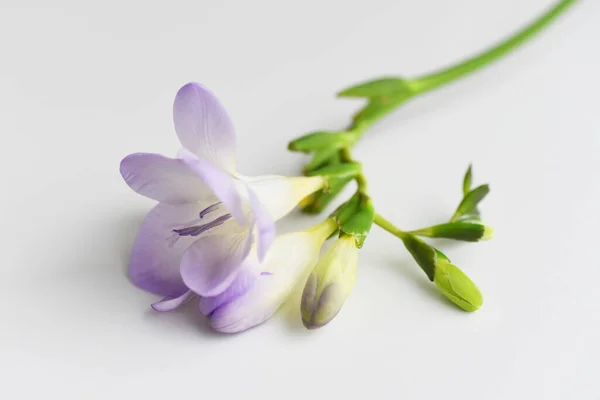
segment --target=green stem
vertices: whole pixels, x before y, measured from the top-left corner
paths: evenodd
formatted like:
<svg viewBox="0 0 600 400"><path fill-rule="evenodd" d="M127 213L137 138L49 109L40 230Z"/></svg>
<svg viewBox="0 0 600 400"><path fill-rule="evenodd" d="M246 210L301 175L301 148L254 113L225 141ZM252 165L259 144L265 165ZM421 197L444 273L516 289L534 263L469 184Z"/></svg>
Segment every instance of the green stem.
<svg viewBox="0 0 600 400"><path fill-rule="evenodd" d="M368 193L368 183L365 176L362 172L357 175L354 178L357 184L357 188L358 192L366 194ZM340 157L342 161L349 163L356 162L353 158L350 149L347 147L345 147L340 150Z"/></svg>
<svg viewBox="0 0 600 400"><path fill-rule="evenodd" d="M450 67L409 81L409 86L418 94L431 90L458 79L485 66L502 57L522 44L532 37L548 25L566 10L567 8L576 3L577 0L562 0L519 32L493 47L469 59Z"/></svg>
<svg viewBox="0 0 600 400"><path fill-rule="evenodd" d="M367 128L386 115L393 111L405 102L411 98L450 83L490 64L518 47L546 27L571 6L575 4L578 0L562 0L538 18L518 32L495 46L473 57L441 70L406 81L411 90L402 97L397 99L383 112L372 118L355 123L350 126L349 130L354 132L357 141Z"/></svg>
<svg viewBox="0 0 600 400"><path fill-rule="evenodd" d="M379 226L383 229L397 237L403 240L405 238L411 234L404 231L397 227L392 223L376 212L374 219L374 223Z"/></svg>

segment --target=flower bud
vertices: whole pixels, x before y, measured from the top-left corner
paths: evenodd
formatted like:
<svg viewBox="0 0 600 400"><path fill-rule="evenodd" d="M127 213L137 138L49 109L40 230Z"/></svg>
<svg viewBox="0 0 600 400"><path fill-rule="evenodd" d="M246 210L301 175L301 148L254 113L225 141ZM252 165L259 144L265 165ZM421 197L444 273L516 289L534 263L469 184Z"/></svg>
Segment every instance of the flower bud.
<svg viewBox="0 0 600 400"><path fill-rule="evenodd" d="M480 308L483 303L482 295L477 287L464 272L454 265L443 259L437 259L434 277L434 282L444 295L450 300L465 311L472 312Z"/></svg>
<svg viewBox="0 0 600 400"><path fill-rule="evenodd" d="M309 329L315 329L323 326L330 322L338 313L355 284L358 259L358 251L356 241L353 235L343 235L333 244L319 261L307 281L302 296L301 311L303 324Z"/></svg>
<svg viewBox="0 0 600 400"><path fill-rule="evenodd" d="M481 221L482 220L478 218L469 220L452 222L437 225L410 232L414 235L435 238L445 238L464 241L474 242L491 239L493 236L493 229Z"/></svg>

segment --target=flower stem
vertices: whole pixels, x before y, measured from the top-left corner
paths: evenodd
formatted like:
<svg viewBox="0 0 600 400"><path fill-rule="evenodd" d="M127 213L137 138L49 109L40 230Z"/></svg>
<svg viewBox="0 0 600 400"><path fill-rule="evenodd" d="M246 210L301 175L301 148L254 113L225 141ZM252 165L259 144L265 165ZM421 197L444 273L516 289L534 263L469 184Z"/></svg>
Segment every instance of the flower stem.
<svg viewBox="0 0 600 400"><path fill-rule="evenodd" d="M383 229L397 237L403 240L405 238L411 234L404 231L397 227L392 223L376 212L374 219L374 223L379 226Z"/></svg>
<svg viewBox="0 0 600 400"><path fill-rule="evenodd" d="M531 38L554 20L578 0L562 0L542 15L511 37L491 48L471 58L445 69L416 78L409 81L409 85L417 95L436 88L453 81L461 77L477 70L489 64L505 55Z"/></svg>
<svg viewBox="0 0 600 400"><path fill-rule="evenodd" d="M349 130L355 132L357 141L367 128L386 115L393 111L409 99L416 96L450 83L481 68L490 64L512 51L534 36L546 27L571 6L575 4L578 0L562 0L517 33L487 50L473 57L441 70L415 78L406 81L410 91L396 101L383 112L378 114L372 118L355 123L350 126Z"/></svg>

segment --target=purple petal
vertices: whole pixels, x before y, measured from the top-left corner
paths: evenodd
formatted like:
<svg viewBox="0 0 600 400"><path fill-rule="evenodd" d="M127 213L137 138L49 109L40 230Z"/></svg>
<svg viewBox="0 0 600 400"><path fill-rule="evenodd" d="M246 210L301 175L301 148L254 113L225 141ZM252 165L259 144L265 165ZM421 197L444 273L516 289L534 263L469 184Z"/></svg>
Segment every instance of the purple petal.
<svg viewBox="0 0 600 400"><path fill-rule="evenodd" d="M249 253L252 243L252 226L249 231L237 229L231 230L233 224L226 225L231 231L226 234L207 236L197 241L184 253L181 264L181 275L186 286L202 296L217 296L226 290L235 279L243 261Z"/></svg>
<svg viewBox="0 0 600 400"><path fill-rule="evenodd" d="M177 297L168 296L163 299L162 300L151 305L155 311L164 312L171 311L186 303L195 297L197 297L195 293L189 290L188 290L181 295Z"/></svg>
<svg viewBox="0 0 600 400"><path fill-rule="evenodd" d="M276 235L276 231L275 224L271 216L258 199L253 190L247 187L250 202L254 215L258 231L257 245L259 262L263 260Z"/></svg>
<svg viewBox="0 0 600 400"><path fill-rule="evenodd" d="M179 90L174 101L173 113L176 132L183 146L200 158L208 161L229 172L235 172L235 131L232 123L227 113L219 101L208 89L197 83L188 83Z"/></svg>
<svg viewBox="0 0 600 400"><path fill-rule="evenodd" d="M183 226L192 220L196 219L206 204L196 203L191 203L180 205L172 205L161 203L151 210L142 223L133 246L129 268L130 277L134 284L141 288L160 295L176 297L189 289L184 284L180 274L180 264L183 253L198 237L182 237L172 240L174 234L172 230L176 227Z"/></svg>
<svg viewBox="0 0 600 400"><path fill-rule="evenodd" d="M184 163L211 189L214 194L228 209L234 218L243 223L245 220L245 216L242 205L242 201L235 178L230 174L216 167L208 161L199 159L192 153L185 149L180 152L180 156Z"/></svg>
<svg viewBox="0 0 600 400"><path fill-rule="evenodd" d="M120 171L123 178L130 187L138 193L163 203L178 204L193 202L213 196L211 191L198 175L194 172L181 159L173 159L156 154L136 153L128 156L123 159L120 166Z"/></svg>
<svg viewBox="0 0 600 400"><path fill-rule="evenodd" d="M233 283L222 293L216 296L210 297L201 297L199 301L199 306L200 310L203 314L208 316L220 307L225 305L246 293L253 285L257 278L257 271L255 266L246 265L241 267Z"/></svg>

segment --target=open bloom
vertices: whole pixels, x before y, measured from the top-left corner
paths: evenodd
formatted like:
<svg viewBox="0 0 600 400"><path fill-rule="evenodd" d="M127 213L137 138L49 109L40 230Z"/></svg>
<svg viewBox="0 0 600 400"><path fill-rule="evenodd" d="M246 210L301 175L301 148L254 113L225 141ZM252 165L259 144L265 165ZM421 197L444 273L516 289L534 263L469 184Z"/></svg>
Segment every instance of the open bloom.
<svg viewBox="0 0 600 400"><path fill-rule="evenodd" d="M216 296L225 291L235 280L256 239L257 260L263 259L275 236L274 222L292 210L300 200L324 186L325 182L323 177L307 177L289 178L277 176L245 178L235 172L235 134L232 122L216 97L199 83L189 83L182 87L176 95L173 109L175 129L183 148L177 159L155 154L138 153L127 156L121 163L120 171L127 184L138 193L160 202L148 215L143 222L134 244L129 269L132 281L141 288L166 297L163 301L153 305L155 309L163 311L174 308L197 294L204 296Z"/></svg>
<svg viewBox="0 0 600 400"><path fill-rule="evenodd" d="M302 296L301 311L303 324L309 329L315 329L326 325L337 315L354 286L356 281L356 273L358 261L358 251L355 237L351 235L343 235L333 244L319 261L314 270L307 279Z"/></svg>
<svg viewBox="0 0 600 400"><path fill-rule="evenodd" d="M230 333L242 331L259 324L271 317L280 306L284 303L298 283L304 281L318 260L320 250L327 237L336 229L337 225L331 218L307 230L281 235L275 239L263 262L257 259L256 252L252 251L234 282L226 291L215 297L202 297L199 304L201 312L209 317L211 326L218 331Z"/></svg>

